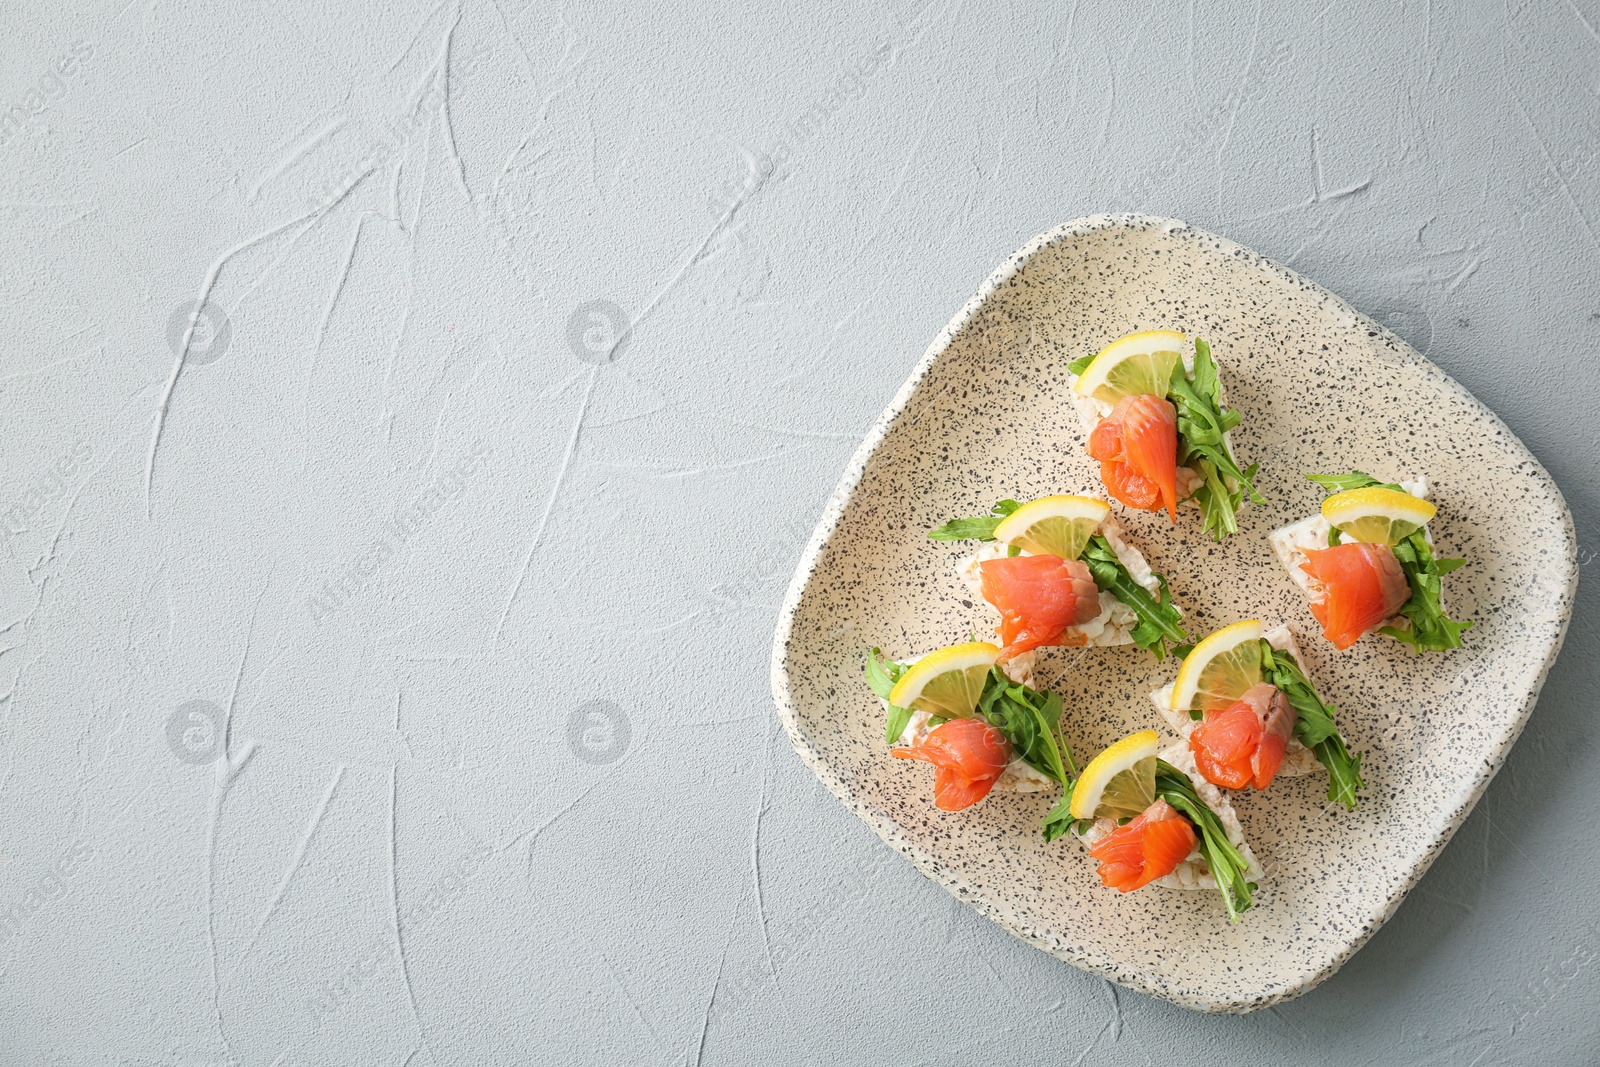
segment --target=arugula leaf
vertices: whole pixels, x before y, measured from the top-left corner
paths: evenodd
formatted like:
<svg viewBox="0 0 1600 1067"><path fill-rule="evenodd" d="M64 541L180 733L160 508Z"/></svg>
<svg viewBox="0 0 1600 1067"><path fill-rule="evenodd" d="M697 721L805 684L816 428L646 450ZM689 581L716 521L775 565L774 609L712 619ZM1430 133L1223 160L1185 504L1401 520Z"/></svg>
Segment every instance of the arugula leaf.
<svg viewBox="0 0 1600 1067"><path fill-rule="evenodd" d="M1471 621L1457 622L1448 618L1442 610L1440 577L1453 571L1465 564L1465 559L1451 558L1435 559L1423 531L1418 530L1392 548L1412 590L1412 596L1399 610L1410 626L1385 626L1376 631L1408 644L1416 654L1426 650L1444 650L1462 647L1461 633L1473 626ZM1372 486L1404 492L1402 487L1393 483L1382 483L1358 470L1341 475L1306 474L1307 478L1332 493ZM1338 543L1330 533L1330 545Z"/></svg>
<svg viewBox="0 0 1600 1067"><path fill-rule="evenodd" d="M1193 458L1187 464L1199 474L1201 480L1192 497L1201 508L1203 528L1217 540L1238 531L1236 514L1247 496L1258 504L1265 502L1249 483L1258 472L1259 465L1254 464L1235 474L1219 469L1216 463L1208 459ZM1238 487L1230 492L1227 487L1229 478Z"/></svg>
<svg viewBox="0 0 1600 1067"><path fill-rule="evenodd" d="M1228 839L1226 829L1217 815L1200 799L1187 775L1165 761L1157 759L1156 794L1189 819L1194 826L1200 839L1200 848L1224 902L1231 923L1238 921L1241 913L1251 907L1253 886L1244 876L1249 863Z"/></svg>
<svg viewBox="0 0 1600 1067"><path fill-rule="evenodd" d="M1073 789L1070 782L1064 794L1043 820L1041 832L1046 842L1053 842L1073 828L1077 821L1070 815L1070 806Z"/></svg>
<svg viewBox="0 0 1600 1067"><path fill-rule="evenodd" d="M899 741L909 723L914 710L890 705L888 709L888 717L886 723L885 739L887 743L892 745Z"/></svg>
<svg viewBox="0 0 1600 1067"><path fill-rule="evenodd" d="M1394 483L1384 483L1360 471L1352 471L1342 475L1305 474L1306 478L1321 486L1331 494L1356 489L1372 487L1384 488L1403 492L1402 487Z"/></svg>
<svg viewBox="0 0 1600 1067"><path fill-rule="evenodd" d="M1190 639L1180 625L1181 613L1173 606L1165 578L1157 574L1159 585L1158 594L1154 595L1134 580L1104 536L1097 534L1089 539L1081 559L1088 567L1098 587L1111 593L1135 612L1140 621L1131 632L1130 637L1138 647L1150 651L1159 659L1165 658L1167 640L1177 644L1187 643Z"/></svg>
<svg viewBox="0 0 1600 1067"><path fill-rule="evenodd" d="M1383 626L1378 631L1410 645L1413 652L1462 648L1461 633L1473 625L1471 621L1457 622L1448 618L1442 610L1440 576L1456 569L1465 563L1465 559L1435 559L1422 533L1418 530L1394 547L1394 552L1412 590L1412 596L1399 611L1410 623L1410 627Z"/></svg>
<svg viewBox="0 0 1600 1067"><path fill-rule="evenodd" d="M867 683L876 695L887 703L894 685L909 668L884 656L879 648L873 646L866 655L865 672ZM892 745L900 739L912 715L912 710L889 705L885 737L887 743Z"/></svg>
<svg viewBox="0 0 1600 1067"><path fill-rule="evenodd" d="M1360 754L1351 755L1341 735L1334 734L1313 746L1313 752L1318 761L1328 770L1330 777L1328 800L1344 804L1348 810L1355 810L1358 805L1355 793L1365 785L1360 776Z"/></svg>
<svg viewBox="0 0 1600 1067"><path fill-rule="evenodd" d="M985 720L1005 734L1015 753L1046 775L1064 785L1077 777L1077 771L1069 749L1059 732L1063 706L1059 694L1039 691L1012 681L997 667L991 667L976 709Z"/></svg>
<svg viewBox="0 0 1600 1067"><path fill-rule="evenodd" d="M997 502L991 510L993 514L986 516L954 519L929 532L928 536L933 540L946 541L970 540L991 541L995 539L994 532L1002 520L1023 505L1010 498Z"/></svg>
<svg viewBox="0 0 1600 1067"><path fill-rule="evenodd" d="M878 647L872 647L866 655L865 674L868 685L876 695L883 699L887 700L900 675L904 673L904 668L896 662L886 658Z"/></svg>
<svg viewBox="0 0 1600 1067"><path fill-rule="evenodd" d="M1275 649L1267 641L1261 640L1263 677L1283 692L1296 713L1295 737L1310 749L1330 774L1328 800L1342 803L1349 811L1357 808L1356 791L1364 787L1360 774L1360 757L1349 752L1333 720L1336 706L1324 704L1309 682L1300 665L1290 653Z"/></svg>
<svg viewBox="0 0 1600 1067"><path fill-rule="evenodd" d="M1219 375L1208 344L1196 336L1193 375L1175 374L1169 385L1168 398L1176 407L1178 418L1178 462L1195 470L1201 476L1201 484L1193 494L1202 511L1204 529L1218 541L1237 531L1236 512L1246 498L1261 505L1266 501L1250 482L1259 467L1240 468L1228 450L1222 435L1239 424L1239 413L1221 404Z"/></svg>
<svg viewBox="0 0 1600 1067"><path fill-rule="evenodd" d="M1098 352L1076 358L1068 363L1067 368L1069 372L1075 375L1080 375L1084 372L1097 356Z"/></svg>

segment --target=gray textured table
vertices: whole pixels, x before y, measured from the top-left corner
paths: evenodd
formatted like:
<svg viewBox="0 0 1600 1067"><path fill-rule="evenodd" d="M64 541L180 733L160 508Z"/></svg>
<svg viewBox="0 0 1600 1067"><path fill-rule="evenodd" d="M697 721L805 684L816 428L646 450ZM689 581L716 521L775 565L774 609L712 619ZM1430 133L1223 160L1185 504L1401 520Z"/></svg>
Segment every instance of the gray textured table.
<svg viewBox="0 0 1600 1067"><path fill-rule="evenodd" d="M898 5L807 10L463 3L234 5L122 0L0 10L0 523L0 1062L8 1064L955 1063L1594 1063L1600 1056L1600 860L1580 814L1600 790L1594 732L1595 593L1584 585L1567 644L1528 728L1483 802L1397 917L1337 976L1302 1000L1245 1018L1205 1018L1107 985L1024 946L920 877L823 791L782 737L768 697L767 646L789 572L849 453L939 328L1006 254L1049 226L1092 211L1136 209L1188 219L1293 265L1388 324L1505 418L1562 485L1592 561L1600 333L1600 6L1589 0L1497 5Z"/></svg>

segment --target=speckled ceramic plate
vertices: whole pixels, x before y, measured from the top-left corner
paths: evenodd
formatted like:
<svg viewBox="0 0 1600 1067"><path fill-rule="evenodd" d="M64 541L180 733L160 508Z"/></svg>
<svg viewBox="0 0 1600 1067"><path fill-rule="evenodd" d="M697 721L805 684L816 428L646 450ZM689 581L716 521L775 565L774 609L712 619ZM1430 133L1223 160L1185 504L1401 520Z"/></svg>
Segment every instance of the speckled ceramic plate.
<svg viewBox="0 0 1600 1067"><path fill-rule="evenodd" d="M1124 985L1199 1010L1245 1012L1299 995L1332 973L1390 916L1472 808L1521 730L1564 634L1577 579L1571 516L1548 474L1496 416L1388 331L1314 283L1229 241L1170 220L1125 215L1084 218L1037 238L1005 263L941 333L857 452L811 541L786 599L773 652L773 693L793 745L833 793L930 878L1039 949ZM1230 402L1244 413L1234 446L1262 468L1257 484L1269 503L1244 510L1239 534L1218 546L1204 539L1192 510L1175 530L1164 517L1118 509L1129 534L1167 576L1196 636L1243 617L1287 621L1300 637L1314 681L1339 708L1343 733L1365 756L1366 789L1358 813L1327 807L1325 776L1284 780L1235 804L1267 872L1252 910L1230 927L1215 893L1151 888L1124 896L1102 888L1076 842L1044 843L1036 829L1053 797L997 794L969 813L937 812L926 766L886 758L882 712L861 678L862 649L876 644L903 658L994 630L987 605L972 602L953 571L962 547L931 542L923 532L953 516L979 513L1000 497L1100 490L1067 385L1067 362L1133 330L1164 327L1205 335L1220 360ZM1300 474L1356 468L1389 478L1426 474L1440 512L1431 528L1442 552L1470 562L1445 580L1451 614L1476 620L1463 650L1414 658L1394 641L1369 637L1344 654L1326 644L1264 536L1319 507L1321 493ZM1173 666L1130 648L1045 651L1040 676L1065 696L1067 738L1084 757L1135 728L1160 725L1147 693L1170 679Z"/></svg>

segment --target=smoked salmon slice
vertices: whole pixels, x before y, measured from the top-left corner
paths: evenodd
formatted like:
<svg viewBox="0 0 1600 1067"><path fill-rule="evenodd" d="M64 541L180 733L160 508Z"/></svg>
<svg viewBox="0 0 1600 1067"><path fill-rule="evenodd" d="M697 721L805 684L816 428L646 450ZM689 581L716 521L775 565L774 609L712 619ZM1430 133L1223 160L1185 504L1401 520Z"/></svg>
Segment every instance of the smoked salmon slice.
<svg viewBox="0 0 1600 1067"><path fill-rule="evenodd" d="M1166 801L1158 799L1135 819L1114 831L1089 849L1089 855L1099 861L1098 873L1103 885L1125 892L1133 891L1173 871L1195 847L1197 837L1189 820L1174 810Z"/></svg>
<svg viewBox="0 0 1600 1067"><path fill-rule="evenodd" d="M1102 479L1109 493L1127 506L1145 510L1166 509L1176 524L1177 484L1177 418L1174 404L1150 393L1123 397L1108 415L1097 424L1089 436L1088 449L1090 455L1101 462Z"/></svg>
<svg viewBox="0 0 1600 1067"><path fill-rule="evenodd" d="M991 558L979 564L982 597L1001 613L1000 635L1004 646L998 658L1002 662L1030 649L1062 642L1065 629L1093 620L1100 613L1099 590L1086 564L1079 560L1068 561L1051 554Z"/></svg>
<svg viewBox="0 0 1600 1067"><path fill-rule="evenodd" d="M922 760L935 766L935 806L944 811L958 811L976 804L988 794L1010 761L1012 747L1003 732L978 719L953 719L931 730L918 746L891 748L891 755L897 758Z"/></svg>
<svg viewBox="0 0 1600 1067"><path fill-rule="evenodd" d="M1201 775L1214 784L1228 789L1267 788L1281 765L1295 724L1295 715L1284 694L1269 683L1260 683L1245 692L1238 701L1224 709L1208 713L1206 720L1190 734L1190 747Z"/></svg>
<svg viewBox="0 0 1600 1067"><path fill-rule="evenodd" d="M1309 604L1313 614L1323 626L1325 637L1339 649L1347 649L1365 633L1395 615L1410 598L1412 592L1404 572L1389 545L1362 542L1348 542L1325 549L1305 550L1308 562L1301 565L1303 570L1322 585L1322 596Z"/></svg>

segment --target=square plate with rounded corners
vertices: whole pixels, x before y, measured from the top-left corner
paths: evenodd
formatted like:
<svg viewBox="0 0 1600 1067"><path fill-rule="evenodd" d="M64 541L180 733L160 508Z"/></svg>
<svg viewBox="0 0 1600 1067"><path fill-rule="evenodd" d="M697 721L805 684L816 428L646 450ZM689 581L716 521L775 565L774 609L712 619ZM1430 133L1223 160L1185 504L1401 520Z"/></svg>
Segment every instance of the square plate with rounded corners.
<svg viewBox="0 0 1600 1067"><path fill-rule="evenodd" d="M1239 245L1172 220L1130 214L1079 219L1035 239L1004 264L942 332L859 448L819 524L791 585L773 642L773 695L794 747L834 794L930 878L1031 944L1090 972L1196 1010L1246 1012L1299 995L1330 975L1390 916L1473 807L1521 730L1564 635L1577 583L1574 530L1566 505L1549 475L1495 415L1391 333L1319 286ZM1262 464L1257 484L1269 503L1241 511L1239 533L1219 545L1206 539L1190 506L1175 529L1164 516L1116 508L1131 537L1169 579L1195 638L1242 617L1290 623L1306 652L1308 670L1362 761L1366 785L1358 812L1328 805L1325 775L1276 781L1269 792L1234 795L1241 821L1266 870L1252 909L1230 926L1216 893L1150 888L1124 896L1099 886L1093 864L1071 838L1047 846L1037 828L1054 795L996 794L968 813L937 812L926 766L886 758L882 710L862 680L863 649L876 644L900 659L993 631L993 614L959 583L953 564L969 547L931 542L924 532L952 517L984 513L997 498L1102 491L1069 395L1066 363L1132 330L1164 327L1204 336L1214 346L1230 403L1244 415L1233 441L1242 461ZM1440 513L1431 528L1442 553L1469 560L1444 581L1447 610L1475 621L1462 650L1415 657L1393 640L1369 636L1342 654L1322 639L1302 597L1268 548L1267 532L1318 509L1322 492L1301 475L1355 468L1389 480L1426 474ZM1065 697L1064 732L1081 761L1130 730L1160 725L1148 695L1176 669L1132 648L1042 651L1040 679Z"/></svg>

